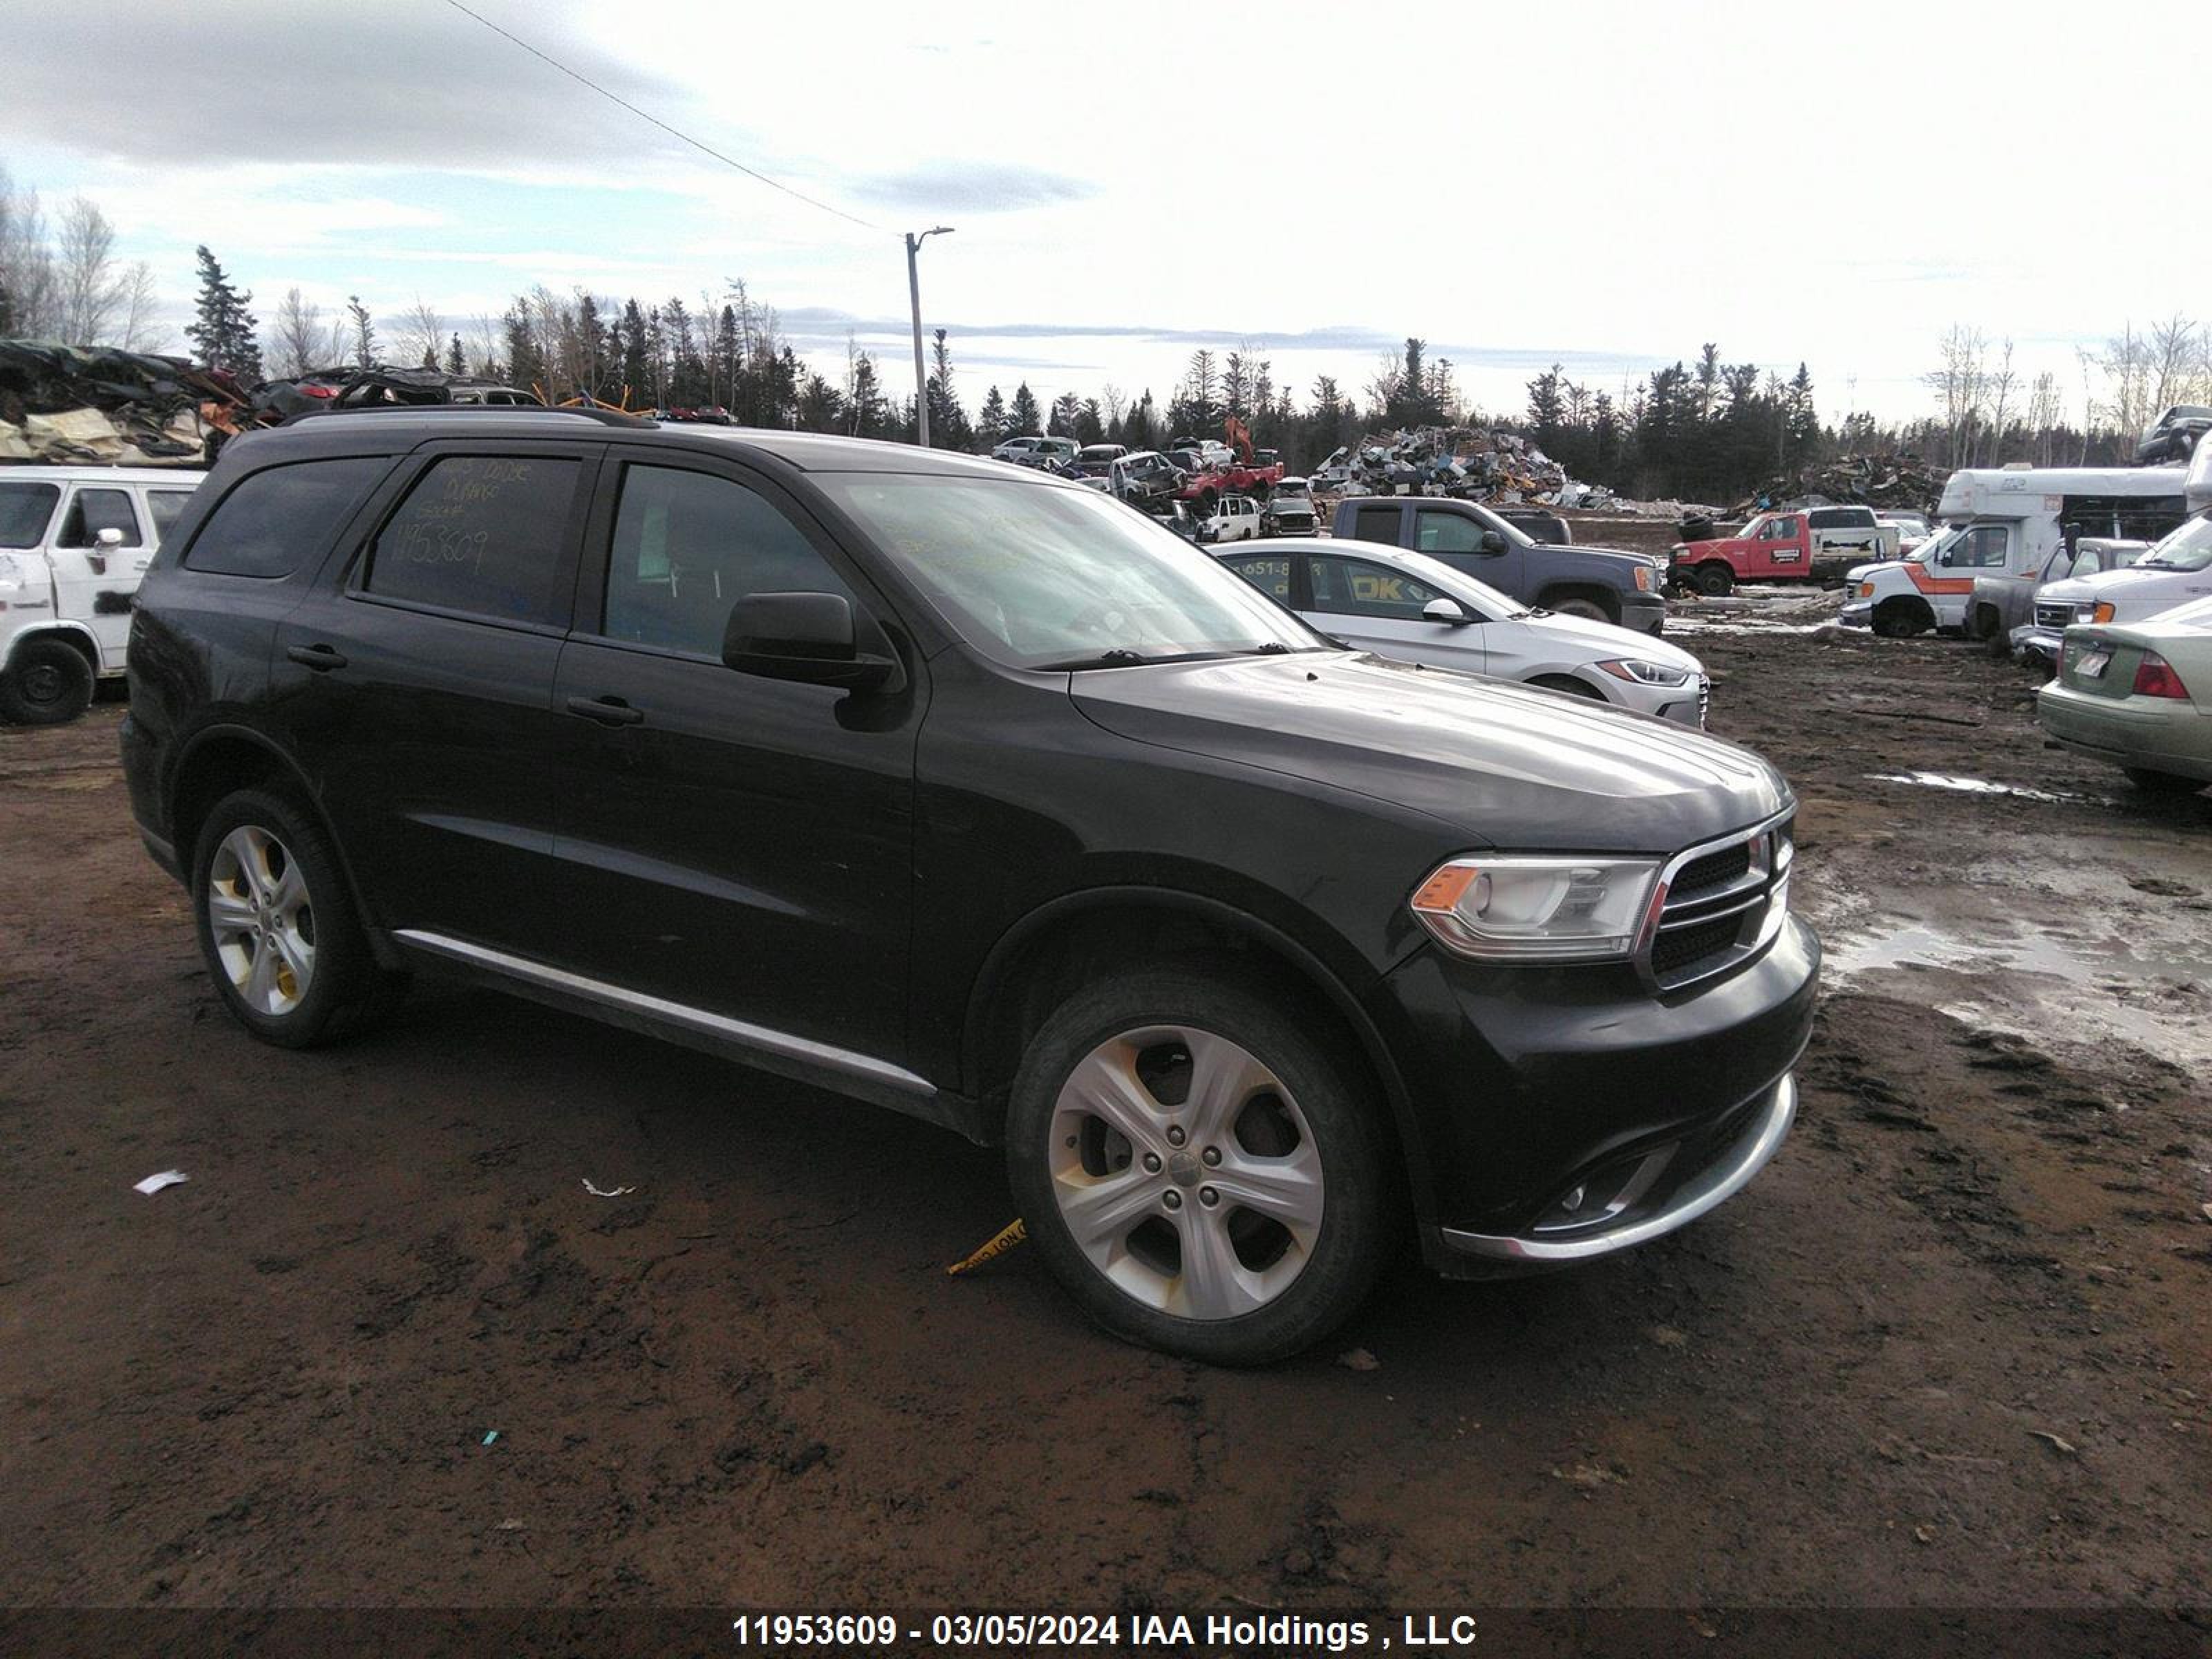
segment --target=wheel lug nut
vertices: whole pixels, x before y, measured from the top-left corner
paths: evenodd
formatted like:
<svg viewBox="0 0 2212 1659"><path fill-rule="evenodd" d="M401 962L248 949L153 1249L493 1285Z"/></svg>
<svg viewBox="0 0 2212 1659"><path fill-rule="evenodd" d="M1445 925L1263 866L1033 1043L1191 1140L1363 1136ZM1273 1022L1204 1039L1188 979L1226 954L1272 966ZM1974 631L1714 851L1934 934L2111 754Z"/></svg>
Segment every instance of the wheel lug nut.
<svg viewBox="0 0 2212 1659"><path fill-rule="evenodd" d="M1218 1204L1219 1196L1217 1189L1209 1185L1200 1189L1200 1197L1202 1203L1208 1206L1212 1206Z"/></svg>
<svg viewBox="0 0 2212 1659"><path fill-rule="evenodd" d="M1179 1147L1185 1144L1186 1133L1181 1126L1170 1126L1166 1132L1166 1138L1171 1146Z"/></svg>
<svg viewBox="0 0 2212 1659"><path fill-rule="evenodd" d="M1221 1152L1217 1148L1209 1146L1203 1150L1200 1156L1203 1163L1209 1167L1218 1166L1221 1161Z"/></svg>
<svg viewBox="0 0 2212 1659"><path fill-rule="evenodd" d="M1158 1173L1162 1167L1161 1160L1156 1153L1146 1152L1143 1160L1145 1169L1149 1173Z"/></svg>
<svg viewBox="0 0 2212 1659"><path fill-rule="evenodd" d="M1163 1195L1163 1201L1164 1207L1170 1211L1178 1210L1182 1205L1182 1199L1180 1192L1171 1189Z"/></svg>

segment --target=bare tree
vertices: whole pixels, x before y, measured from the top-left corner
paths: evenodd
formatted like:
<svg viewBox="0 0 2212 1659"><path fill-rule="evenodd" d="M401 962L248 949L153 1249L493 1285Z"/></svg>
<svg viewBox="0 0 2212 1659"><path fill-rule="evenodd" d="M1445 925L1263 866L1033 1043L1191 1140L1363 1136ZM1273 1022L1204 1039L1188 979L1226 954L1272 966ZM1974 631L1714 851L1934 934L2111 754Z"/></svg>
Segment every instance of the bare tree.
<svg viewBox="0 0 2212 1659"><path fill-rule="evenodd" d="M1986 402L1989 406L1990 450L1987 459L1990 465L2002 465L2008 402L2016 380L2012 364L2014 343L2008 337L2002 341L1998 367L1986 376Z"/></svg>
<svg viewBox="0 0 2212 1659"><path fill-rule="evenodd" d="M2152 417L2172 404L2203 402L2208 392L2206 369L2208 343L2212 332L2178 313L2165 322L2153 325L2148 340L2148 368L2150 387L2148 415Z"/></svg>
<svg viewBox="0 0 2212 1659"><path fill-rule="evenodd" d="M2030 386L2027 404L2026 422L2031 433L2034 449L2033 459L2037 466L2053 465L2056 431L2064 414L2056 374L2047 370L2039 374Z"/></svg>
<svg viewBox="0 0 2212 1659"><path fill-rule="evenodd" d="M1109 424L1119 424L1127 407L1127 394L1113 383L1108 381L1103 389L1102 396Z"/></svg>
<svg viewBox="0 0 2212 1659"><path fill-rule="evenodd" d="M15 332L29 337L46 337L59 331L58 285L46 222L35 190L17 188L4 167L0 167L0 310Z"/></svg>
<svg viewBox="0 0 2212 1659"><path fill-rule="evenodd" d="M167 343L169 330L159 322L155 312L157 300L151 266L145 260L137 260L127 268L121 280L121 321L115 337L127 351L154 351Z"/></svg>
<svg viewBox="0 0 2212 1659"><path fill-rule="evenodd" d="M1981 331L1955 324L1939 342L1940 366L1921 378L1936 395L1947 437L1947 459L1953 466L1969 465L1969 447L1984 402L1987 343Z"/></svg>
<svg viewBox="0 0 2212 1659"><path fill-rule="evenodd" d="M58 293L60 335L67 341L84 344L103 343L124 300L123 283L115 265L113 229L99 206L80 194L71 198L60 215L55 246L54 268Z"/></svg>
<svg viewBox="0 0 2212 1659"><path fill-rule="evenodd" d="M410 307L401 314L395 331L402 357L409 368L436 368L446 336L445 319L417 295Z"/></svg>
<svg viewBox="0 0 2212 1659"><path fill-rule="evenodd" d="M306 300L298 286L289 289L276 307L265 349L269 369L273 378L291 379L335 362L344 355L342 343L335 352L319 306Z"/></svg>

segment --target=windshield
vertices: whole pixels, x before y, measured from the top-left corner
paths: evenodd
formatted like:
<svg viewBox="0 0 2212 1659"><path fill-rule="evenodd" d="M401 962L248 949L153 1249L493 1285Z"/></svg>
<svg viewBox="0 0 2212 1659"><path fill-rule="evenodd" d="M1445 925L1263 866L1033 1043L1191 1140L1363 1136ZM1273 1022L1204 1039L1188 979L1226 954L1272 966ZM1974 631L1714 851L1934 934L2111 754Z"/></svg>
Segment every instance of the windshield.
<svg viewBox="0 0 2212 1659"><path fill-rule="evenodd" d="M1255 589L1141 514L1096 492L980 478L833 473L821 477L823 486L934 600L967 642L997 663L1024 668L1084 667L1275 650L1334 648Z"/></svg>
<svg viewBox="0 0 2212 1659"><path fill-rule="evenodd" d="M2198 572L2212 567L2212 514L2194 518L2167 535L2136 563L2134 568Z"/></svg>
<svg viewBox="0 0 2212 1659"><path fill-rule="evenodd" d="M1905 562L1923 563L1930 562L1960 538L1969 526L1962 525L1943 527L1905 556Z"/></svg>
<svg viewBox="0 0 2212 1659"><path fill-rule="evenodd" d="M1278 496L1290 496L1304 497L1310 495L1310 489L1307 483L1304 479L1287 478L1278 483L1273 492Z"/></svg>

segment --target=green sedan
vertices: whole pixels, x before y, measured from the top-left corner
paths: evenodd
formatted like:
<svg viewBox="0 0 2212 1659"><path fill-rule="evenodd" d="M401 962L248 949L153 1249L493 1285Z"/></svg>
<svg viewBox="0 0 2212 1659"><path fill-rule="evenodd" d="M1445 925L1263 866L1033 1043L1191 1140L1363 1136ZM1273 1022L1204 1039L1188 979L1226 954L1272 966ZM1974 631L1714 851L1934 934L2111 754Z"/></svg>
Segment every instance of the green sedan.
<svg viewBox="0 0 2212 1659"><path fill-rule="evenodd" d="M2212 599L2194 601L2147 619L2124 624L2078 625L2066 629L2057 678L2039 693L2038 720L2044 730L2063 747L2119 765L2131 782L2148 792L2184 794L2195 793L2212 781Z"/></svg>

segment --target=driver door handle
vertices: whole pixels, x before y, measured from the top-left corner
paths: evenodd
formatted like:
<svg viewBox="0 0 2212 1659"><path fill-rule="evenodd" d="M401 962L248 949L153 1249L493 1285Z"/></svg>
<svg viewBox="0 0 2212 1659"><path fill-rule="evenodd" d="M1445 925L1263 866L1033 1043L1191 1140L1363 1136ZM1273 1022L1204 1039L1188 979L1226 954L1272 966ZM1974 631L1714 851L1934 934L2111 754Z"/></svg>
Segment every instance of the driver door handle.
<svg viewBox="0 0 2212 1659"><path fill-rule="evenodd" d="M286 655L289 660L317 672L327 672L345 666L348 659L343 654L329 645L319 644L288 647Z"/></svg>
<svg viewBox="0 0 2212 1659"><path fill-rule="evenodd" d="M644 711L630 706L618 697L607 696L598 698L571 696L566 701L569 713L611 726L641 724L645 719Z"/></svg>

